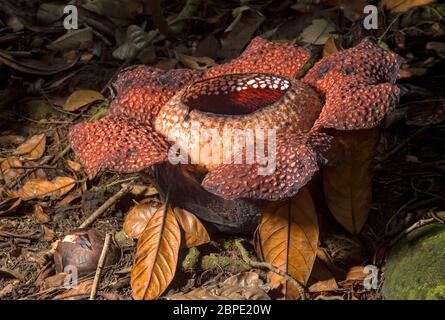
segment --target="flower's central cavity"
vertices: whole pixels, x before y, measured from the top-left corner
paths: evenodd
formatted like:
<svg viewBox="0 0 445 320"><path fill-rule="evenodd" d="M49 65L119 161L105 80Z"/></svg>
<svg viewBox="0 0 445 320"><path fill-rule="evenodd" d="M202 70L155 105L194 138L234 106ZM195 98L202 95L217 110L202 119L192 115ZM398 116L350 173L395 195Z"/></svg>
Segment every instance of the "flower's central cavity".
<svg viewBox="0 0 445 320"><path fill-rule="evenodd" d="M226 115L242 115L251 113L277 102L284 94L290 86L290 81L286 78L274 75L263 73L251 73L247 74L232 74L213 78L197 82L187 88L182 98L182 102L191 110L196 109L203 112Z"/></svg>

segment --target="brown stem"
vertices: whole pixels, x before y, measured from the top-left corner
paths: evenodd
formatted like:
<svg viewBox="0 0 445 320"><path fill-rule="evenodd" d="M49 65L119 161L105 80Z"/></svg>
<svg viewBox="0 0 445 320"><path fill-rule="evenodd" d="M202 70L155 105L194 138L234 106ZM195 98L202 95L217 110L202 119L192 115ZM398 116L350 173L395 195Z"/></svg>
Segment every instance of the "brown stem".
<svg viewBox="0 0 445 320"><path fill-rule="evenodd" d="M133 183L129 183L118 192L115 194L110 198L101 206L88 217L79 227L80 228L84 228L88 227L100 216L123 196L128 193L131 189L133 185Z"/></svg>

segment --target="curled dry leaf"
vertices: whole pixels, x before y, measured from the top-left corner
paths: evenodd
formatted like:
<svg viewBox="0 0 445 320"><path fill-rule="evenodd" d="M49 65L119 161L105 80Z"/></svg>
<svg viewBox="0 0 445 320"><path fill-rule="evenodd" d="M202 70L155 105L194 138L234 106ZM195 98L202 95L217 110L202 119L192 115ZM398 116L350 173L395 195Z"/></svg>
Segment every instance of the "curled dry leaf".
<svg viewBox="0 0 445 320"><path fill-rule="evenodd" d="M138 241L136 256L135 262L131 274L131 285L134 298L138 300L150 300L159 297L167 287L173 278L176 270L181 239L180 229L175 217L172 209L163 207L163 210L156 211Z"/></svg>
<svg viewBox="0 0 445 320"><path fill-rule="evenodd" d="M0 61L11 68L25 73L37 75L51 75L59 73L74 66L77 62L79 57L78 56L74 57L71 61L66 61L60 58L56 58L52 57L50 63L44 59L38 60L34 59L22 58L15 57L8 52L4 50L0 50Z"/></svg>
<svg viewBox="0 0 445 320"><path fill-rule="evenodd" d="M67 160L66 163L68 168L76 172L79 172L81 168L81 164L77 162L71 160Z"/></svg>
<svg viewBox="0 0 445 320"><path fill-rule="evenodd" d="M137 185L133 185L130 191L131 194L138 196L145 196L147 197L152 196L158 194L158 190L154 187L150 185L146 185L136 184ZM127 184L125 183L121 185L122 187L123 188L127 186Z"/></svg>
<svg viewBox="0 0 445 320"><path fill-rule="evenodd" d="M330 33L335 31L334 26L325 19L314 19L311 24L306 28L305 28L301 34L302 41L310 44L317 45L322 45L326 43L330 36Z"/></svg>
<svg viewBox="0 0 445 320"><path fill-rule="evenodd" d="M306 188L302 188L295 196L288 200L280 202L272 202L264 209L259 227L258 227L255 246L261 257L274 266L287 273L302 284L306 284L312 270L316 256L318 244L319 231L316 210L309 192ZM269 276L272 287L276 288L283 283L284 293L287 299L295 299L299 297L298 290L279 275L270 273Z"/></svg>
<svg viewBox="0 0 445 320"><path fill-rule="evenodd" d="M14 155L19 156L24 160L35 160L40 158L43 154L45 150L46 142L46 138L45 134L38 134L40 135L35 135L30 138L16 148L13 153Z"/></svg>
<svg viewBox="0 0 445 320"><path fill-rule="evenodd" d="M15 158L0 158L0 179L4 180L6 184L8 184L12 182L18 177L25 173L25 169L15 169L12 167L21 167L22 163L19 159Z"/></svg>
<svg viewBox="0 0 445 320"><path fill-rule="evenodd" d="M54 230L53 230L49 228L44 225L42 226L43 230L43 233L42 240L46 241L50 241L54 239L55 238L55 234Z"/></svg>
<svg viewBox="0 0 445 320"><path fill-rule="evenodd" d="M83 107L84 106L96 101L100 101L105 100L105 97L100 93L96 91L92 90L77 90L72 93L68 98L64 105L63 104L63 109L67 111L75 111Z"/></svg>
<svg viewBox="0 0 445 320"><path fill-rule="evenodd" d="M216 64L214 60L208 57L197 57L186 55L178 52L174 53L176 54L177 59L187 67L193 69L200 70L204 70L214 66L216 66Z"/></svg>
<svg viewBox="0 0 445 320"><path fill-rule="evenodd" d="M34 208L34 213L37 220L41 223L47 223L51 221L51 219L48 214L45 213L41 205L37 204L36 204Z"/></svg>
<svg viewBox="0 0 445 320"><path fill-rule="evenodd" d="M336 53L340 51L342 49L337 46L334 36L330 36L324 45L323 50L323 57L325 57Z"/></svg>
<svg viewBox="0 0 445 320"><path fill-rule="evenodd" d="M338 222L350 232L356 234L361 230L367 218L371 203L372 189L372 184L371 165L379 135L379 128L366 130L359 130L352 132L340 132L336 134L336 140L341 146L342 151L341 160L334 166L329 166L324 169L323 176L323 186L326 200L328 207Z"/></svg>
<svg viewBox="0 0 445 320"><path fill-rule="evenodd" d="M346 279L340 283L343 286L351 285L355 282L360 282L362 283L365 278L369 275L369 271L365 271L365 267L363 266L354 266L349 269L346 276Z"/></svg>
<svg viewBox="0 0 445 320"><path fill-rule="evenodd" d="M390 11L396 13L400 13L405 12L411 9L412 8L419 6L424 6L435 2L435 0L381 0L380 5L386 8Z"/></svg>
<svg viewBox="0 0 445 320"><path fill-rule="evenodd" d="M316 292L333 291L338 289L337 281L331 271L318 259L316 259L314 265L308 284L309 288L308 287L309 292Z"/></svg>
<svg viewBox="0 0 445 320"><path fill-rule="evenodd" d="M159 209L161 211L165 209L157 202L152 201L150 202L146 202L140 203L132 207L129 211L125 218L123 226L124 231L127 236L134 239L138 239L141 235L148 224L148 223L153 216Z"/></svg>
<svg viewBox="0 0 445 320"><path fill-rule="evenodd" d="M185 235L185 244L188 248L201 245L210 242L210 237L205 227L195 215L185 210L179 208L175 208L174 211L177 220L179 224L183 230Z"/></svg>
<svg viewBox="0 0 445 320"><path fill-rule="evenodd" d="M50 197L54 199L58 198L62 196L71 190L76 184L76 180L69 177L65 177L59 176L50 181L42 179L31 179L26 182L23 187L17 190L6 190L7 196L20 198L23 200L28 200L38 198Z"/></svg>

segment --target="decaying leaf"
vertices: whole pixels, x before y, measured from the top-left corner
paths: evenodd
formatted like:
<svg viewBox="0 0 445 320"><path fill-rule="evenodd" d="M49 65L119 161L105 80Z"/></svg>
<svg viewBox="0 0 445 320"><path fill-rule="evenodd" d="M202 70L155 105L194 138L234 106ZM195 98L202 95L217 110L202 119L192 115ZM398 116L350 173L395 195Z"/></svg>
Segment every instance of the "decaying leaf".
<svg viewBox="0 0 445 320"><path fill-rule="evenodd" d="M369 272L366 272L364 266L354 266L349 269L347 273L346 278L345 280L341 282L341 285L344 286L353 284L354 282L358 282L362 283L365 278L369 275Z"/></svg>
<svg viewBox="0 0 445 320"><path fill-rule="evenodd" d="M334 276L326 266L318 259L316 259L314 265L308 284L309 288L308 287L309 292L316 292L333 291L338 289L337 281Z"/></svg>
<svg viewBox="0 0 445 320"><path fill-rule="evenodd" d="M341 49L341 48L339 49L333 36L330 36L325 43L323 49L323 55L324 57L327 56L334 54L340 51Z"/></svg>
<svg viewBox="0 0 445 320"><path fill-rule="evenodd" d="M17 190L7 190L6 193L11 197L15 197L20 198L23 200L28 200L36 198L40 198L49 197L55 199L65 194L71 190L76 184L76 180L69 177L65 177L59 176L50 181L42 179L31 179L26 182L23 187Z"/></svg>
<svg viewBox="0 0 445 320"><path fill-rule="evenodd" d="M153 216L158 210L163 211L164 209L160 204L153 201L149 202L143 202L136 205L131 208L125 218L123 226L123 230L127 236L134 239L138 239L141 235L148 224L148 223Z"/></svg>
<svg viewBox="0 0 445 320"><path fill-rule="evenodd" d="M93 29L89 27L85 27L87 28L83 28L75 30L69 30L62 36L55 40L46 47L49 49L55 51L60 51L72 49L73 50L78 50L82 48L87 43L91 43L93 39Z"/></svg>
<svg viewBox="0 0 445 320"><path fill-rule="evenodd" d="M80 187L68 194L61 200L55 204L55 209L60 208L66 206L76 199L80 197L82 194L82 187Z"/></svg>
<svg viewBox="0 0 445 320"><path fill-rule="evenodd" d="M137 196L147 196L145 197L152 196L158 194L158 190L154 187L150 185L146 185L136 184L131 187L130 193ZM127 186L128 185L124 183L122 186L123 188Z"/></svg>
<svg viewBox="0 0 445 320"><path fill-rule="evenodd" d="M233 10L232 13L235 19L226 29L224 37L221 39L222 47L218 54L224 58L232 58L238 55L240 52L250 40L254 33L263 22L265 18L261 13L247 6L241 6Z"/></svg>
<svg viewBox="0 0 445 320"><path fill-rule="evenodd" d="M315 261L318 244L319 231L316 211L309 192L306 188L302 188L295 196L288 200L280 202L272 202L264 209L259 227L257 233L257 240L255 244L257 251L260 251L259 255L272 265L287 273L302 284L306 284L309 277ZM284 294L287 299L295 299L299 297L298 290L279 275L275 274L269 274L271 285L275 288L284 283Z"/></svg>
<svg viewBox="0 0 445 320"><path fill-rule="evenodd" d="M179 61L187 67L193 69L199 70L203 70L207 69L216 65L215 61L212 59L208 57L196 57L187 55L177 52L176 51L176 56Z"/></svg>
<svg viewBox="0 0 445 320"><path fill-rule="evenodd" d="M189 248L194 246L198 246L209 242L210 238L208 233L205 227L195 215L185 210L179 208L175 208L174 211L177 220L184 232L185 240L185 245Z"/></svg>
<svg viewBox="0 0 445 320"><path fill-rule="evenodd" d="M22 163L19 159L15 158L0 158L0 179L4 180L6 184L8 184L15 180L18 177L25 173L25 169L17 169L13 167L21 167Z"/></svg>
<svg viewBox="0 0 445 320"><path fill-rule="evenodd" d="M64 110L69 111L73 111L77 110L82 107L91 103L97 101L105 100L105 97L100 93L96 91L92 90L77 90L72 93L68 98L63 107Z"/></svg>
<svg viewBox="0 0 445 320"><path fill-rule="evenodd" d="M85 298L84 295L88 295L90 294L93 282L93 279L89 279L79 283L78 286L75 287L55 296L53 299L56 300L78 300L84 298Z"/></svg>
<svg viewBox="0 0 445 320"><path fill-rule="evenodd" d="M424 6L435 2L435 0L381 0L380 5L386 8L390 11L396 13L405 12L411 9L412 8L420 6Z"/></svg>
<svg viewBox="0 0 445 320"><path fill-rule="evenodd" d="M46 138L45 134L38 134L40 135L35 135L30 138L16 148L13 153L14 155L19 156L24 160L35 160L40 158L43 154L45 150L46 142Z"/></svg>
<svg viewBox="0 0 445 320"><path fill-rule="evenodd" d="M159 297L167 287L173 278L176 270L181 239L181 235L179 226L172 209L168 208L167 210L160 210L156 211L138 241L136 257L131 274L131 285L134 298L138 300L150 300Z"/></svg>
<svg viewBox="0 0 445 320"><path fill-rule="evenodd" d="M71 160L67 160L66 163L68 168L76 172L80 171L81 168L81 164L77 162Z"/></svg>
<svg viewBox="0 0 445 320"><path fill-rule="evenodd" d="M39 60L24 58L17 58L8 53L8 51L0 50L0 61L12 68L19 71L30 74L39 75L50 75L55 74L70 68L76 64L78 60L79 56L73 57L75 58L69 61L65 61L59 58L52 57L51 63L43 59Z"/></svg>
<svg viewBox="0 0 445 320"><path fill-rule="evenodd" d="M187 293L180 293L172 295L167 298L170 300L271 300L264 289L268 289L259 278L257 273L253 272L244 272L228 278L224 282L206 287L197 288Z"/></svg>
<svg viewBox="0 0 445 320"><path fill-rule="evenodd" d="M323 176L323 186L328 207L338 222L350 232L354 234L359 233L367 218L371 203L372 189L371 182L372 178L370 165L373 159L376 146L379 136L379 128L365 130L360 130L352 132L340 132L336 134L336 140L341 145L342 153L340 161L334 166L328 166L324 169Z"/></svg>
<svg viewBox="0 0 445 320"><path fill-rule="evenodd" d="M16 209L18 208L22 201L19 197L19 199L12 198L8 198L0 202L0 216L5 215L12 212Z"/></svg>
<svg viewBox="0 0 445 320"><path fill-rule="evenodd" d="M41 205L37 204L34 207L34 213L36 218L38 222L43 223L47 223L51 221L51 219L48 214L45 213Z"/></svg>
<svg viewBox="0 0 445 320"><path fill-rule="evenodd" d="M313 19L312 24L305 28L301 34L302 41L310 44L319 45L323 45L328 40L331 35L331 32L334 32L335 30L334 26L325 19Z"/></svg>
<svg viewBox="0 0 445 320"><path fill-rule="evenodd" d="M55 234L54 230L51 229L44 225L42 226L43 230L43 233L42 240L47 241L51 241L55 238Z"/></svg>

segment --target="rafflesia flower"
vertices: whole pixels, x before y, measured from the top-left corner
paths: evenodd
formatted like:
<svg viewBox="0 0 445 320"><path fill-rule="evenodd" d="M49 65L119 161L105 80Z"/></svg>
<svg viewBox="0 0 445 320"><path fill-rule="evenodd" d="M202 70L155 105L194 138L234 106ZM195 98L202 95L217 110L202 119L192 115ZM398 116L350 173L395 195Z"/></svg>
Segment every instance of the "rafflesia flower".
<svg viewBox="0 0 445 320"><path fill-rule="evenodd" d="M228 63L203 71L181 69L166 71L147 66L136 66L121 72L112 85L115 95L107 116L97 121L88 121L77 124L70 130L69 137L73 149L84 166L90 178L107 169L127 173L140 171L155 164L185 162L192 163L202 174L201 187L224 199L231 200L240 198L278 200L292 196L311 179L313 175L325 162L324 153L333 142L326 129L347 130L365 129L377 126L384 116L394 108L399 99L399 90L395 83L399 65L396 55L381 48L371 39L365 39L355 47L321 59L299 80L295 79L310 58L309 50L287 43L273 43L257 37L253 40L240 57ZM249 134L263 131L265 138L261 146L257 135L249 140ZM262 153L247 154L248 146L253 146L253 150L264 149ZM244 138L242 147L233 140ZM226 157L229 148L232 156ZM236 134L226 135L227 130Z"/></svg>

